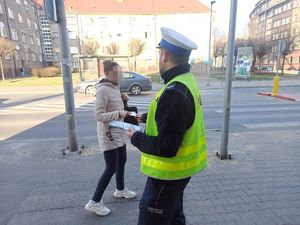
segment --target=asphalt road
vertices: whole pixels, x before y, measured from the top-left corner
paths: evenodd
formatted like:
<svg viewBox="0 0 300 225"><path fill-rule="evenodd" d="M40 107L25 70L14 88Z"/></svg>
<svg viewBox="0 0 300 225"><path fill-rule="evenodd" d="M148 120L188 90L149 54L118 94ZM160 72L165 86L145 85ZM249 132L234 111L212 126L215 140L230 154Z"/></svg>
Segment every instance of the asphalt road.
<svg viewBox="0 0 300 225"><path fill-rule="evenodd" d="M0 104L0 116L1 120L0 135L0 140L4 141L19 140L54 139L64 139L67 135L66 130L66 121L64 111L64 105L63 94L59 91L45 92L33 90L27 91L1 93ZM270 87L240 87L232 89L231 128L232 131L288 129L299 129L300 125L300 102L295 102L257 95L258 92L263 92L270 91ZM222 88L203 88L202 93L203 107L205 119L206 129L211 130L220 130L222 126L224 91ZM94 97L90 97L80 93L75 93L76 117L77 132L79 137L89 137L96 136L96 124L93 115ZM140 112L146 112L149 105L156 91L144 93L139 96L130 96L130 105L137 106ZM281 87L281 93L300 93L300 87L298 85ZM157 85L155 89L160 88Z"/></svg>

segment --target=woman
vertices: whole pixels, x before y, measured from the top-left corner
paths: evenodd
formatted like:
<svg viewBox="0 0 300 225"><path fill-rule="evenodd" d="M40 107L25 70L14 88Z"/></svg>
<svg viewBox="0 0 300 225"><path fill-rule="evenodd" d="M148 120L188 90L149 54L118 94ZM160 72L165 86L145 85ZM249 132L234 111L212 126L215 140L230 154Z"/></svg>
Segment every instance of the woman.
<svg viewBox="0 0 300 225"><path fill-rule="evenodd" d="M126 198L128 199L135 198L136 193L128 190L124 185L124 169L126 161L126 147L123 135L123 129L109 127L109 123L114 120L119 120L123 121L124 118L128 116L128 112L124 110L123 102L121 98L121 94L118 88L118 82L122 73L120 66L115 61L104 61L104 77L97 85L97 90L95 108L95 117L97 121L97 128L98 140L100 147L104 154L104 158L106 165L104 172L100 178L94 194L91 200L85 205L85 209L98 215L105 216L109 214L110 210L103 204L102 199L103 194L113 175L116 174L116 189L114 193L114 198Z"/></svg>

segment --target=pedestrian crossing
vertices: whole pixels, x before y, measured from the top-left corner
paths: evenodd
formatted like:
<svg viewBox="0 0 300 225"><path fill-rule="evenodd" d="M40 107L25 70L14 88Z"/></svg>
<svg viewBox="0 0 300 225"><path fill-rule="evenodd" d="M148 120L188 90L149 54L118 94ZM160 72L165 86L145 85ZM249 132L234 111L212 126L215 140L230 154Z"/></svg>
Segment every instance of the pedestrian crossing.
<svg viewBox="0 0 300 225"><path fill-rule="evenodd" d="M63 101L57 102L48 102L38 101L40 102L29 103L11 107L8 107L4 109L0 109L0 114L20 113L29 112L27 113L40 112L61 112L61 113L65 111L65 105ZM75 111L78 112L94 112L95 100L91 100L93 101L75 101ZM147 110L151 101L152 100L130 100L128 104L130 105L128 106L133 106L137 107L139 111L143 112Z"/></svg>
<svg viewBox="0 0 300 225"><path fill-rule="evenodd" d="M249 130L266 129L284 128L291 129L300 129L300 103L296 102L290 102L292 103L280 104L271 104L247 106L234 106L230 109L231 115L230 117L233 124L240 124L239 128L245 128ZM223 110L214 108L209 110L210 111L205 114L209 116L209 112L214 111L220 118L223 113Z"/></svg>
<svg viewBox="0 0 300 225"><path fill-rule="evenodd" d="M267 128L265 129L280 128L300 128L300 102L287 102L287 103L273 100L272 102L268 101L247 103L243 103L240 105L232 105L230 112L231 112L231 118L232 124L241 129L253 130ZM56 99L49 101L49 100L33 102L28 103L4 108L0 109L0 115L21 114L27 113L28 114L49 113L60 114L65 112L65 107L63 99ZM221 129L222 122L223 106L216 102L216 105L210 105L204 104L203 107L204 115L208 130L209 129ZM78 96L80 97L75 98L75 113L94 113L95 98L89 98ZM152 95L142 95L140 96L131 96L128 105L132 107L137 107L139 112L142 113L147 112L149 106L153 97ZM211 104L211 101L207 101Z"/></svg>

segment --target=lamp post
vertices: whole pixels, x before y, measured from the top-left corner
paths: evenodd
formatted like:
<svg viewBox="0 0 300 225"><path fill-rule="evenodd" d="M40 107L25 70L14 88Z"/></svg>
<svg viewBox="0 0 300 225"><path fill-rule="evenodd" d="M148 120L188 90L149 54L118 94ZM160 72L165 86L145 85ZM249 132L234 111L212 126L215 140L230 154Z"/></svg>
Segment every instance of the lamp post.
<svg viewBox="0 0 300 225"><path fill-rule="evenodd" d="M211 5L210 10L211 8L210 15L210 24L209 39L209 49L208 58L207 73L208 75L207 80L208 78L207 82L207 86L211 85L210 84L209 81L210 77L211 57L211 39L212 23L212 18L213 8L213 4L217 2L214 0L210 2Z"/></svg>

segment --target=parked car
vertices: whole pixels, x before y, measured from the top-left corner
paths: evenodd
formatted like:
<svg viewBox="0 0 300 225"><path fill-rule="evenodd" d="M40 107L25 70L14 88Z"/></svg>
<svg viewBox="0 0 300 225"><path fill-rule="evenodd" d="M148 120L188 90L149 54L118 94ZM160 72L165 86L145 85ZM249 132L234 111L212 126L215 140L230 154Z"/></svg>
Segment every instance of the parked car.
<svg viewBox="0 0 300 225"><path fill-rule="evenodd" d="M151 78L134 72L125 71L124 73L123 71L122 79L119 85L120 89L120 91L125 92L129 92L134 95L138 95L143 91L148 91L152 90L152 82ZM96 94L96 84L103 78L99 78L94 80L84 81L79 84L79 88L78 91L82 93L84 93L88 95L95 96Z"/></svg>

